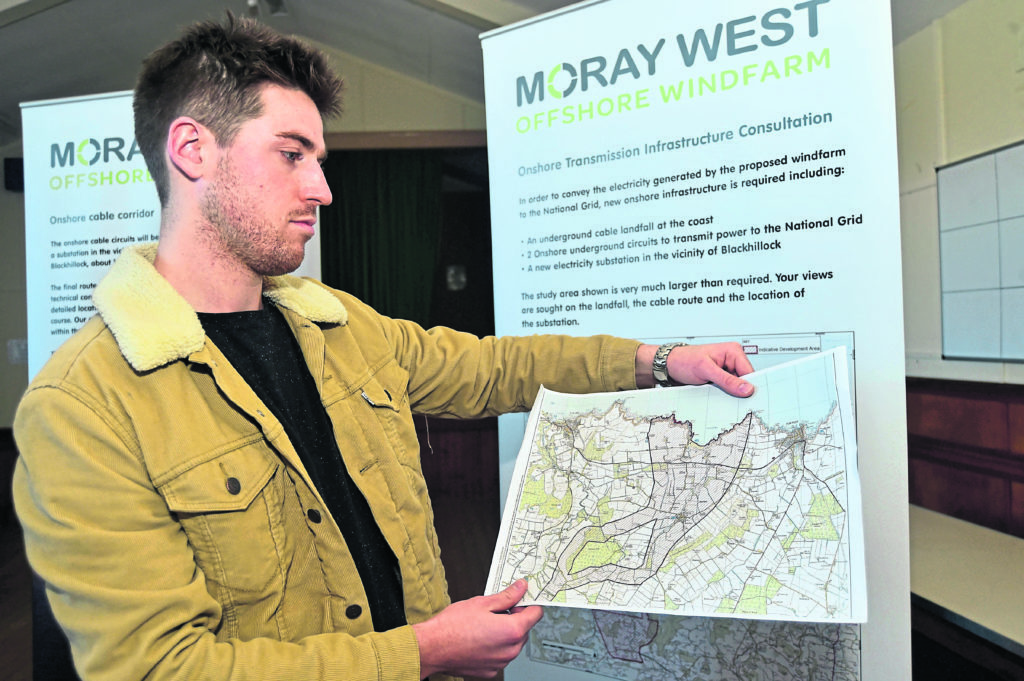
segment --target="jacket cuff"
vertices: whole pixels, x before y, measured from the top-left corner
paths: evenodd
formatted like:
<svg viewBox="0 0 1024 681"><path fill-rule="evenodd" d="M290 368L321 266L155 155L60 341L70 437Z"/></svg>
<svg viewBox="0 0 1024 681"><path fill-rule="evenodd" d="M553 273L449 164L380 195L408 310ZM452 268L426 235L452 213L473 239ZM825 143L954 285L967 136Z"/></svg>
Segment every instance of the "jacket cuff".
<svg viewBox="0 0 1024 681"><path fill-rule="evenodd" d="M601 391L608 392L637 389L636 378L636 352L642 344L640 341L627 339L610 337L607 342L602 354L602 364L601 368L604 385Z"/></svg>
<svg viewBox="0 0 1024 681"><path fill-rule="evenodd" d="M420 658L418 644L411 625L406 625L373 636L378 667L381 671L380 681L420 681Z"/></svg>

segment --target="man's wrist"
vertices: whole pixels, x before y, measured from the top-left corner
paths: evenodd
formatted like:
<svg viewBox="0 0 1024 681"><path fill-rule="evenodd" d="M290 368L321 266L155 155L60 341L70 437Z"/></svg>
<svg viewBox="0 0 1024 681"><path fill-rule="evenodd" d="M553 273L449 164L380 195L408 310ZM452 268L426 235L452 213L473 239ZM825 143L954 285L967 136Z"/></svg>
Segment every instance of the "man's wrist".
<svg viewBox="0 0 1024 681"><path fill-rule="evenodd" d="M672 342L659 345L643 344L636 350L635 365L636 388L649 388L659 385L658 374L664 376L660 385L673 385L677 384L668 376L667 363L668 355L673 348L686 346L688 343L678 342ZM658 352L662 352L664 364L661 368L662 372L656 364Z"/></svg>
<svg viewBox="0 0 1024 681"><path fill-rule="evenodd" d="M434 636L434 627L431 619L426 621L411 625L419 652L420 678L424 679L432 674L442 672L444 665L438 657L437 653L439 646L437 640Z"/></svg>
<svg viewBox="0 0 1024 681"><path fill-rule="evenodd" d="M655 386L652 370L652 363L654 354L658 346L650 344L642 344L637 349L635 359L635 380L637 388L650 388Z"/></svg>
<svg viewBox="0 0 1024 681"><path fill-rule="evenodd" d="M667 387L674 384L670 378L667 365L669 355L673 349L688 345L683 342L670 342L659 345L655 351L652 361L652 373L654 382L663 387Z"/></svg>

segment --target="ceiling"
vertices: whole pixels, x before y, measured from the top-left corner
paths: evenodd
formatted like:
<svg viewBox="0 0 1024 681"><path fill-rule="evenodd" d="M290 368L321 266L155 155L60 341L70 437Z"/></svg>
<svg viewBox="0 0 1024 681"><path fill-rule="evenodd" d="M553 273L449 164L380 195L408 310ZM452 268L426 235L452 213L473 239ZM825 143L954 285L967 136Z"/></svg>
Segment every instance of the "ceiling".
<svg viewBox="0 0 1024 681"><path fill-rule="evenodd" d="M222 19L227 8L241 16L257 10L262 21L283 32L297 35L477 101L483 102L483 73L479 34L485 30L574 3L570 0L0 0L0 147L20 140L20 102L132 89L141 59L157 46L175 37L183 26L200 19ZM898 43L967 0L892 0L894 41Z"/></svg>

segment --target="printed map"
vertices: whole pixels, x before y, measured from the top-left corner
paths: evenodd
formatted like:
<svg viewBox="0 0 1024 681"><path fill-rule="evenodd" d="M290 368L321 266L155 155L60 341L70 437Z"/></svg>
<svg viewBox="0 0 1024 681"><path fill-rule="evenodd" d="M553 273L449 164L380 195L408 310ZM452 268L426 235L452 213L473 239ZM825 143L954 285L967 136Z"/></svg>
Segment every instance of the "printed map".
<svg viewBox="0 0 1024 681"><path fill-rule="evenodd" d="M860 626L851 624L780 622L711 618L658 616L648 614L547 607L543 619L532 631L525 653L530 663L555 666L569 670L583 670L596 675L623 681L720 681L724 679L743 679L771 681L859 681L861 677Z"/></svg>
<svg viewBox="0 0 1024 681"><path fill-rule="evenodd" d="M523 576L530 584L526 602L634 612L834 623L866 621L866 601L859 491L845 350L840 348L749 375L756 395L742 401L708 386L569 396L542 390L536 401L512 481L488 585L492 593Z"/></svg>

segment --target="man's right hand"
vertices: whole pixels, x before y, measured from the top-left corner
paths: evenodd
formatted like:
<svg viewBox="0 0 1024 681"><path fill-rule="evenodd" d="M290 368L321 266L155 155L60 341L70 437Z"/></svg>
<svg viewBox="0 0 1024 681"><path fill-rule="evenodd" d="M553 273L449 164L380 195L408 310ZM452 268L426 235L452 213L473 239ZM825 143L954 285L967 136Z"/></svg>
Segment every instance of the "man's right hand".
<svg viewBox="0 0 1024 681"><path fill-rule="evenodd" d="M421 679L438 672L459 676L465 675L492 678L518 655L528 638L529 632L542 617L543 611L540 606L515 607L527 591L526 580L518 580L502 592L489 596L481 596L454 603L429 620L413 625L420 652Z"/></svg>

